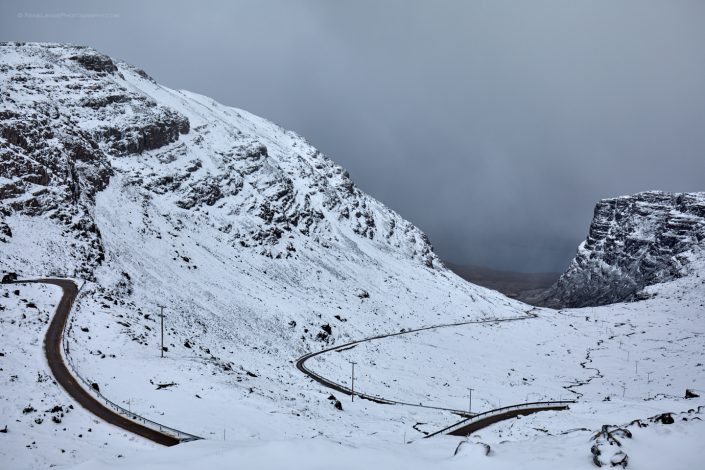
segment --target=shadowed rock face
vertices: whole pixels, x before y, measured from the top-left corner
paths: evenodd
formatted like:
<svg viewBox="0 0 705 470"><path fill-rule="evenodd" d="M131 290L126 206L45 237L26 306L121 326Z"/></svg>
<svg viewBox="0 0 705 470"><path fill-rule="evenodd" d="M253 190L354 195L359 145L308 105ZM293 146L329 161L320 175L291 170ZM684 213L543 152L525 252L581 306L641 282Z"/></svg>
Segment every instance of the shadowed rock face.
<svg viewBox="0 0 705 470"><path fill-rule="evenodd" d="M172 110L159 105L126 85L117 67L110 58L87 48L75 46L0 43L0 78L3 84L0 99L2 106L0 113L0 175L7 179L0 182L0 196L12 210L34 215L54 210L65 204L90 203L95 193L106 187L112 171L109 156L121 156L156 149L178 140L179 135L189 133L189 119ZM51 188L57 191L42 191L37 186Z"/></svg>
<svg viewBox="0 0 705 470"><path fill-rule="evenodd" d="M171 109L161 106L127 86L116 64L108 57L86 47L46 44L0 43L0 187L0 243L13 235L3 219L13 213L31 216L45 216L63 223L77 242L77 257L85 260L79 273L90 277L91 269L101 263L104 256L99 232L94 224L91 212L96 193L106 188L114 171L109 159L159 148L178 140L179 135L189 133L189 120Z"/></svg>
<svg viewBox="0 0 705 470"><path fill-rule="evenodd" d="M538 298L535 303L556 308L601 305L628 300L639 300L643 287L679 277L687 265L688 253L705 245L705 193L669 193L657 191L650 191L633 195L602 200L596 206L588 237L578 248L578 252L568 269L555 284Z"/></svg>
<svg viewBox="0 0 705 470"><path fill-rule="evenodd" d="M116 73L118 69L112 60L108 56L91 51L87 49L80 53L69 58L79 63L88 70L107 73L111 74Z"/></svg>

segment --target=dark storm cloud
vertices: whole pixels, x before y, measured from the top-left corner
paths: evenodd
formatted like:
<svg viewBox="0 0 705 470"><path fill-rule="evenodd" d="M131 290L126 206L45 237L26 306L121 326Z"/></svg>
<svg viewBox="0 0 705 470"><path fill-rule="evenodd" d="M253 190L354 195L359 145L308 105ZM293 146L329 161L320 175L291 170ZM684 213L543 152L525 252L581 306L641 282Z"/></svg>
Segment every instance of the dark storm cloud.
<svg viewBox="0 0 705 470"><path fill-rule="evenodd" d="M298 132L346 168L358 185L428 232L441 257L459 263L466 262L516 270L563 270L586 233L594 203L600 198L652 189L679 191L705 190L705 1L461 1L250 2L2 2L1 39L83 43L144 68L161 83L198 92L261 115ZM35 14L62 14L36 18Z"/></svg>

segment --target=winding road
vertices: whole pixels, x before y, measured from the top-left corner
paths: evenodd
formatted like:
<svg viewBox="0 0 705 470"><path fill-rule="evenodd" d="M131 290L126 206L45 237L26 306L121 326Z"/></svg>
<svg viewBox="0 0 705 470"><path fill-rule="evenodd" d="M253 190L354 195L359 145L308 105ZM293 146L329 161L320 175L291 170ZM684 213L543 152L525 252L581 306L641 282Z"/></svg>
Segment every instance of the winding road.
<svg viewBox="0 0 705 470"><path fill-rule="evenodd" d="M306 367L306 362L316 356L330 352L338 352L355 347L360 343L424 331L472 324L495 323L524 320L538 317L531 311L527 311L525 316L500 319L475 320L430 326L374 336L323 349L319 351L306 354L296 361L296 368L315 381L329 388L348 395L352 395L378 403L419 407L453 412L466 417L466 419L426 436L430 437L445 433L453 435L466 435L499 421L522 415L549 410L562 410L567 408L573 401L542 402L521 404L488 411L479 415L473 414L466 411L394 400L355 391L350 388L319 375Z"/></svg>
<svg viewBox="0 0 705 470"><path fill-rule="evenodd" d="M526 403L504 407L487 411L453 424L447 427L432 433L425 436L427 438L442 434L457 436L467 436L492 424L508 419L531 414L543 411L550 411L565 410L569 408L569 405L576 402L572 400L567 401L541 402Z"/></svg>
<svg viewBox="0 0 705 470"><path fill-rule="evenodd" d="M52 284L61 287L63 294L47 331L44 343L45 355L51 371L55 379L75 401L91 413L109 423L159 444L169 446L179 444L182 440L142 425L120 414L105 406L79 384L66 365L61 353L62 335L71 309L78 292L78 287L74 281L66 279L39 279L35 280L21 280L13 282L17 284L28 283Z"/></svg>
<svg viewBox="0 0 705 470"><path fill-rule="evenodd" d="M39 283L55 285L63 290L62 296L45 336L44 347L48 365L55 379L77 403L96 416L109 423L159 444L167 446L172 446L197 437L182 439L143 425L105 406L97 399L83 388L69 370L61 353L63 332L72 307L79 290L75 282L69 279L48 278L32 280L20 280L12 282L16 284L29 283ZM343 394L352 395L377 403L418 407L452 412L466 418L461 421L424 437L431 437L439 434L466 435L501 420L545 410L567 409L571 401L530 403L515 405L485 412L478 415L462 410L400 401L358 392L324 377L314 372L305 365L307 361L321 354L349 349L366 342L424 331L473 324L506 322L524 320L537 317L533 312L527 311L525 316L499 319L474 320L430 326L373 336L324 349L301 356L296 362L296 368L320 384ZM134 418L144 419L134 415Z"/></svg>
<svg viewBox="0 0 705 470"><path fill-rule="evenodd" d="M410 406L434 409L453 412L465 416L472 416L473 414L467 411L412 403L383 398L378 396L357 392L343 385L323 377L306 367L305 362L319 355L330 352L338 352L352 348L362 343L376 340L436 329L453 327L473 324L506 322L524 320L537 317L537 315L528 310L525 316L500 319L472 320L447 324L434 325L385 334L369 337L339 345L334 346L303 355L296 362L296 368L308 376L315 381L329 388L348 395L352 395L381 404L392 404Z"/></svg>

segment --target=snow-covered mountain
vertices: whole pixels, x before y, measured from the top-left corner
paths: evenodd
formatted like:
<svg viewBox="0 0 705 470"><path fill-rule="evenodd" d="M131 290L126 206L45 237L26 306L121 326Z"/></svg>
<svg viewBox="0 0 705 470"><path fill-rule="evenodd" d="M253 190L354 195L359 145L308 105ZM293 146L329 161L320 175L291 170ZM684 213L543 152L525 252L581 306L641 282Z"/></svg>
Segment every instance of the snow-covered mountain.
<svg viewBox="0 0 705 470"><path fill-rule="evenodd" d="M694 250L705 250L705 192L691 193L671 193L656 191L649 191L626 196L601 200L597 203L587 239L579 246L577 254L568 269L551 288L541 295L540 304L553 307L577 307L601 305L643 297L640 293L644 287L676 278L688 273L688 260Z"/></svg>
<svg viewBox="0 0 705 470"><path fill-rule="evenodd" d="M425 234L394 212L359 190L342 169L297 135L241 110L223 106L206 97L157 85L145 72L84 47L49 44L7 44L0 46L2 95L0 207L3 247L0 268L26 276L57 273L96 281L99 288L117 288L120 301L134 300L134 289L155 295L155 281L161 292L183 292L189 311L195 311L191 284L217 282L229 289L239 289L238 310L245 309L254 297L300 299L302 311L283 321L283 330L301 336L305 341L328 338L330 324L346 329L331 314L330 302L367 299L374 312L384 309L387 321L395 315L387 284L408 293L410 272L429 284L422 289L442 289L445 282L457 288L462 298L479 294L499 300L500 296L467 286L440 264ZM419 322L424 322L432 306L419 304ZM272 306L257 299L253 304L273 317ZM311 299L328 311L325 315L315 312ZM208 297L223 298L209 291Z"/></svg>
<svg viewBox="0 0 705 470"><path fill-rule="evenodd" d="M366 238L383 248L420 261L431 267L436 259L427 238L419 230L354 186L347 173L300 137L245 112L218 105L208 98L159 86L142 71L81 46L4 44L0 48L2 95L1 133L2 175L0 186L3 214L43 215L59 222L82 242L76 249L76 272L88 276L103 260L101 238L91 214L96 194L108 185L113 175L129 186L142 188L146 200L162 196L177 213L189 214L222 233L222 239L243 251L252 251L272 258L290 258L310 244L326 247ZM1 227L5 238L12 236L4 220Z"/></svg>
<svg viewBox="0 0 705 470"><path fill-rule="evenodd" d="M163 88L142 71L82 46L7 43L0 45L0 269L28 277L63 274L83 284L65 332L73 364L103 395L143 416L207 439L164 449L106 423L75 404L51 378L41 349L46 327L61 294L53 285L0 285L0 464L14 469L76 464L78 468L379 468L400 469L489 467L494 468L592 468L592 458L609 463L608 437L591 438L603 425L629 423L671 411L687 418L664 430L658 425L636 430L633 443L619 435L630 458L666 467L673 453L692 467L701 457L703 399L683 399L684 388L705 389L702 273L705 256L693 250L692 275L647 288L651 298L641 302L559 312L534 308L460 279L439 263L426 237L410 223L355 187L345 172L299 136L258 117L193 93ZM466 410L469 387L473 387L472 410L478 412L522 401L581 398L569 412L547 412L497 425L469 439L422 436L458 421L458 414L425 406ZM352 402L303 375L294 365L299 355L370 336L441 324L450 326L379 339L315 357L308 366L332 380L350 387L350 361L357 361L355 389L413 405L386 405L359 399ZM165 306L165 358L160 357L159 306ZM522 318L517 321L451 325L469 320Z"/></svg>
<svg viewBox="0 0 705 470"><path fill-rule="evenodd" d="M295 396L290 384L308 382L290 363L301 354L343 340L419 326L497 315L520 316L528 308L499 294L464 282L439 263L425 234L391 210L358 189L342 169L300 137L261 118L190 92L172 90L155 83L145 72L84 47L66 45L6 43L0 46L0 215L0 270L24 277L63 275L85 280L70 335L75 363L110 396L121 396L127 384L149 402L143 413L152 413L163 392L151 397L156 380L184 379L171 412L159 406L169 424L192 428L189 414L214 414L213 402L203 408L210 374L227 383L228 403L249 402L251 409L279 409ZM166 305L169 356L188 359L159 364L157 305ZM246 437L261 430L254 419L244 422L228 419L229 435ZM203 421L192 432L206 435L221 426ZM315 400L327 398L318 386L310 385ZM309 396L299 405L307 410L311 404ZM229 416L222 408L219 417Z"/></svg>
<svg viewBox="0 0 705 470"><path fill-rule="evenodd" d="M517 313L524 307L483 288L468 285L441 265L424 234L389 208L357 189L345 171L297 135L239 109L223 106L204 96L159 86L143 71L82 46L7 43L0 46L0 89L2 93L0 207L2 230L0 269L24 276L59 274L94 281L86 290L109 291L110 300L129 306L133 315L169 298L175 322L184 322L183 335L194 336L192 324L203 322L203 314L215 314L233 325L226 334L251 332L261 343L269 335L285 337L286 350L303 351L313 344L369 328L389 328L406 317L421 325L439 316L467 316L455 306L473 306L473 312L486 311L494 304L510 304ZM363 314L352 323L337 319L358 314L348 311L350 302Z"/></svg>

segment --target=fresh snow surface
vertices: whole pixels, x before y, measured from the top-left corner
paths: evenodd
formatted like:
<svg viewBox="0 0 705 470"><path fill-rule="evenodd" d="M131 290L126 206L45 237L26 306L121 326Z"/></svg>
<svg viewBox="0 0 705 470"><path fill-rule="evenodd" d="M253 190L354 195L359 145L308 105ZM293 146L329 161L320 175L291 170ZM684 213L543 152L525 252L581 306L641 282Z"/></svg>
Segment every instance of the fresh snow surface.
<svg viewBox="0 0 705 470"><path fill-rule="evenodd" d="M505 442L485 455L485 446L472 442L464 443L458 453L454 455L459 439L452 443L425 441L411 447L393 443L380 446L371 445L364 448L346 445L322 439L258 442L233 441L225 443L214 441L188 443L169 450L161 449L112 463L96 460L92 460L71 468L78 470L123 469L137 470L158 469L253 469L272 470L298 468L311 470L338 469L342 470L377 469L393 470L458 469L476 468L491 470L540 469L595 469L590 457L586 433L575 433L562 436L536 436L531 439ZM705 424L700 420L640 429L633 439L626 442L624 447L630 457L629 468L644 469L697 469L702 465L702 437L705 433Z"/></svg>
<svg viewBox="0 0 705 470"><path fill-rule="evenodd" d="M35 467L53 463L84 462L74 468L361 468L498 468L592 468L590 437L605 424L623 425L666 412L681 413L705 404L704 399L683 399L685 388L702 391L705 378L705 361L702 259L694 258L690 276L648 288L653 298L640 302L562 311L534 310L540 317L514 322L449 327L363 343L352 349L322 355L308 363L315 371L346 384L349 359L358 361L357 390L393 398L463 409L466 385L474 387L473 412L513 403L574 396L566 387L581 395L569 411L545 412L499 423L476 433L453 455L462 438L441 436L425 441L416 429L429 432L459 420L455 415L416 408L382 405L340 396L344 410L336 412L327 399L329 392L300 375L289 362L279 371L280 381L249 377L247 386L255 390L244 398L238 395L243 383L179 349L162 361L152 347L142 358L110 357L111 352L138 343L127 338L117 345L110 342L107 331L126 328L110 316L88 307L84 293L73 326L74 335L83 334L72 346L72 356L81 361L80 370L99 383L104 394L127 403L142 414L209 438L168 449L140 450L155 446L101 423L79 408L67 413L60 426L50 422L50 412L40 426L32 422L39 412L21 413L30 404L41 412L58 404L66 407L72 402L49 380L35 384L35 375L48 373L42 359L41 338L59 291L45 286L2 286L4 370L18 376L13 393L3 394L3 408L12 416L7 434L0 436L3 455L12 456L12 468ZM705 427L700 419L632 428L633 438L622 440L632 468L698 468ZM30 369L16 358L17 351L34 359L36 366ZM79 353L82 343L100 342L102 349ZM177 382L176 386L157 391L153 383ZM589 350L592 361L581 366ZM482 443L491 446L488 456ZM38 309L26 305L34 301Z"/></svg>
<svg viewBox="0 0 705 470"><path fill-rule="evenodd" d="M76 406L55 424L46 410L73 403L51 379L43 358L42 336L59 291L41 286L1 286L0 370L2 410L0 425L0 468L19 468L200 468L592 468L590 436L605 424L624 424L665 412L681 412L705 404L702 399L683 400L685 388L705 389L704 257L695 252L688 276L648 289L657 295L643 302L558 312L533 308L462 280L439 264L420 231L375 200L356 189L348 193L345 173L300 137L265 120L196 94L163 88L125 64L118 64L121 75L99 79L187 116L191 130L175 142L144 153L109 157L114 175L87 210L98 228L106 259L82 289L68 326L69 352L82 376L99 384L102 394L146 417L207 439L164 449L100 422ZM462 438L442 436L425 441L421 436L458 421L457 414L418 407L382 405L333 393L344 409L336 410L330 391L301 374L293 365L302 354L366 337L432 325L523 316L532 311L538 319L445 328L364 343L352 349L319 356L309 362L311 369L347 384L350 359L358 362L357 390L405 401L465 410L467 387L473 387L473 412L525 401L576 397L581 401L568 411L540 413L483 429L454 454ZM53 275L75 276L79 264L74 233L49 216L12 213L4 219L14 235L0 246L2 268L26 278ZM627 449L634 468L658 468L665 460L677 467L696 460L705 432L700 420L636 429ZM276 199L280 186L304 212L327 214L313 221L308 235L293 230L271 244L256 245L254 236L262 226L261 204ZM187 209L177 205L217 180L224 196L212 205L198 203ZM375 220L367 225L329 209L356 206ZM268 154L255 163L241 157L238 148L265 144ZM73 107L74 120L88 132L102 121ZM160 358L160 305L165 306L165 358ZM2 61L28 61L27 57L11 52ZM79 72L50 64L70 79ZM39 96L17 96L17 107ZM479 441L491 445L488 457ZM22 413L29 404L38 411Z"/></svg>
<svg viewBox="0 0 705 470"><path fill-rule="evenodd" d="M157 445L105 423L80 407L54 381L44 356L43 343L48 323L61 296L60 287L35 284L0 285L0 384L0 428L7 426L7 432L0 435L0 469L45 468L52 464L64 464L85 460L87 456L111 458L129 451L157 448Z"/></svg>

